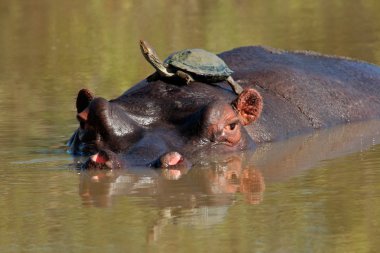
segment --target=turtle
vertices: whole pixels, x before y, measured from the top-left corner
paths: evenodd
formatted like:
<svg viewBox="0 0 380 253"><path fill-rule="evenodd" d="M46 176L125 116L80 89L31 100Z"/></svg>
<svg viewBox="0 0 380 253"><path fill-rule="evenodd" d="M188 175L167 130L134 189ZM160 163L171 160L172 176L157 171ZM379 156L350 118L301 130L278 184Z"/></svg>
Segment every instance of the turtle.
<svg viewBox="0 0 380 253"><path fill-rule="evenodd" d="M207 83L215 83L223 81L227 81L236 94L239 94L244 90L238 83L234 81L231 75L233 72L220 57L215 54L202 49L187 49L173 53L168 58L163 61L161 61L154 49L144 40L140 40L140 48L142 53L145 58L156 70L154 74L148 77L148 81L155 80L160 77L167 78L179 78L183 80L188 84L195 81L195 80Z"/></svg>

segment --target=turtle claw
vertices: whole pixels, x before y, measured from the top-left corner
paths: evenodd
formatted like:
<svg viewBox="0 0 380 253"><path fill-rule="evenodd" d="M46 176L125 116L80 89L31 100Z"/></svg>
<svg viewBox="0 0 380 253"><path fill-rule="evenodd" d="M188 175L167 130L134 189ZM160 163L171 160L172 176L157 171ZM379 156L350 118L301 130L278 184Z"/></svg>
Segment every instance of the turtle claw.
<svg viewBox="0 0 380 253"><path fill-rule="evenodd" d="M189 83L196 81L190 76L188 76L185 80L187 85L191 84Z"/></svg>

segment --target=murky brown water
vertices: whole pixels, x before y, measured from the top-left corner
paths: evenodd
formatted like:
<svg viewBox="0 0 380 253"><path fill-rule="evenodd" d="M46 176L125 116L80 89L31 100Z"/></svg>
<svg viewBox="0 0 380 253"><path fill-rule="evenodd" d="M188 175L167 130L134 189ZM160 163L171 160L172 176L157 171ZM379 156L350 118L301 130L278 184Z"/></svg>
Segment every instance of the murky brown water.
<svg viewBox="0 0 380 253"><path fill-rule="evenodd" d="M84 86L107 98L115 97L153 71L140 56L137 40L141 38L148 39L164 56L175 50L190 47L201 47L218 53L239 46L260 44L287 49L308 49L330 54L344 55L380 64L380 2L375 0L357 1L324 0L258 1L198 1L194 0L178 1L95 1L2 0L0 6L0 252L362 252L380 252L380 145L379 122L346 126L263 146L254 153L224 158L222 162L209 161L202 169L193 170L179 181L167 181L150 170L122 172L107 174L77 173L73 168L74 159L65 153L62 145L76 127L74 101L77 91Z"/></svg>

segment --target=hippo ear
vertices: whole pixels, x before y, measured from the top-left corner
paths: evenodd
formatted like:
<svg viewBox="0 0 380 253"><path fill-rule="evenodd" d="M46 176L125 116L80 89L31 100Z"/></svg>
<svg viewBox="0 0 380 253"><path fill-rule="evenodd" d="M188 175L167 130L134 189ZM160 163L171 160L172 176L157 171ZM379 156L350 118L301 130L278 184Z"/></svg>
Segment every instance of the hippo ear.
<svg viewBox="0 0 380 253"><path fill-rule="evenodd" d="M88 89L81 89L78 94L76 102L77 113L79 113L86 109L91 101L93 100L94 96Z"/></svg>
<svg viewBox="0 0 380 253"><path fill-rule="evenodd" d="M236 110L240 120L243 125L247 125L253 122L258 119L262 111L263 107L263 99L259 92L257 90L253 89L246 89L240 94L239 94L238 98L233 101L232 105L235 109Z"/></svg>

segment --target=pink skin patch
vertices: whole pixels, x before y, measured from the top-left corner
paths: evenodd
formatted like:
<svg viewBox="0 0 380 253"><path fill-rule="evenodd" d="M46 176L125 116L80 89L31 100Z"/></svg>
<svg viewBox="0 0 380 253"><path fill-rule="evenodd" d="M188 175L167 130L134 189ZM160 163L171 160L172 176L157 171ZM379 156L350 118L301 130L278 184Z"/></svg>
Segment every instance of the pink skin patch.
<svg viewBox="0 0 380 253"><path fill-rule="evenodd" d="M92 161L98 163L103 164L107 162L109 160L100 154L98 153L95 154L90 157L90 158Z"/></svg>
<svg viewBox="0 0 380 253"><path fill-rule="evenodd" d="M171 152L167 153L160 158L160 160L163 168L164 167L173 166L177 165L183 161L183 158L181 154L177 152L173 151L175 152Z"/></svg>
<svg viewBox="0 0 380 253"><path fill-rule="evenodd" d="M167 153L161 157L162 169L163 169L162 174L167 180L177 180L181 178L183 174L186 169L186 164L184 163L184 159L182 155L180 153L173 151L175 152L171 152Z"/></svg>
<svg viewBox="0 0 380 253"><path fill-rule="evenodd" d="M81 112L77 114L77 118L82 121L85 122L87 121L89 112L89 107L88 107Z"/></svg>
<svg viewBox="0 0 380 253"><path fill-rule="evenodd" d="M172 152L174 153L170 153L167 160L167 163L169 166L176 165L182 160L182 156L178 153L177 152Z"/></svg>

